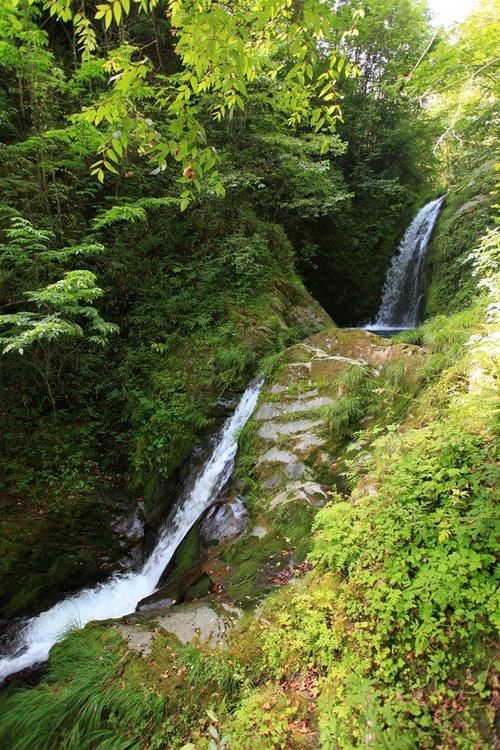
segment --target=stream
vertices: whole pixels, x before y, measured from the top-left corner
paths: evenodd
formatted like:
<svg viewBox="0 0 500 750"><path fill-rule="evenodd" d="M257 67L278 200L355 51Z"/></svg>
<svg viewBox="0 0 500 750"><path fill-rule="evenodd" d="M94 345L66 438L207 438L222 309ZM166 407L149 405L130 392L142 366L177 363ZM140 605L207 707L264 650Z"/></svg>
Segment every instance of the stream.
<svg viewBox="0 0 500 750"><path fill-rule="evenodd" d="M7 654L0 656L0 683L10 675L46 661L51 648L70 628L81 628L90 621L120 618L134 611L139 601L154 593L162 574L181 542L201 515L216 498L231 476L237 449L239 432L253 413L264 381L260 378L253 381L245 391L232 416L227 419L214 443L213 451L203 466L188 480L186 492L179 497L150 556L138 571L113 576L105 582L94 587L84 589L60 601L56 605L27 621ZM387 336L416 326L419 321L425 295L425 261L432 234L444 200L444 196L427 203L417 214L408 228L388 268L380 307L373 323L366 325L365 329Z"/></svg>
<svg viewBox="0 0 500 750"><path fill-rule="evenodd" d="M179 545L206 508L213 502L229 480L234 466L239 434L254 410L263 384L263 378L258 378L248 386L233 414L225 422L216 440L211 454L203 466L188 483L189 491L178 499L161 533L154 549L140 570L116 576L94 587L85 589L60 601L54 606L28 621L20 632L9 653L0 656L0 683L10 675L46 661L51 648L69 629L82 627L90 621L119 618L134 611L139 601L154 592L161 576Z"/></svg>

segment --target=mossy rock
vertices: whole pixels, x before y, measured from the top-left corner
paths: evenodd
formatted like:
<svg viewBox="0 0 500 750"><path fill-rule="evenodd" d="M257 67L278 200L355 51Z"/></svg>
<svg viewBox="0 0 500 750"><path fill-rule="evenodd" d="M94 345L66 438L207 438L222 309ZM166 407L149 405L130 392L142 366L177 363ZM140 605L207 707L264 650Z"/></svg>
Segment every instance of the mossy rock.
<svg viewBox="0 0 500 750"><path fill-rule="evenodd" d="M2 509L5 513L0 541L0 616L9 617L32 614L51 605L62 594L96 582L115 570L120 569L127 559L131 565L138 549L137 540L118 535L112 528L119 517L133 509L133 502L124 496L115 505L115 500L99 495L79 498L72 505L73 512L69 514L69 506L63 515L41 503L32 507L26 502L14 503L2 502Z"/></svg>

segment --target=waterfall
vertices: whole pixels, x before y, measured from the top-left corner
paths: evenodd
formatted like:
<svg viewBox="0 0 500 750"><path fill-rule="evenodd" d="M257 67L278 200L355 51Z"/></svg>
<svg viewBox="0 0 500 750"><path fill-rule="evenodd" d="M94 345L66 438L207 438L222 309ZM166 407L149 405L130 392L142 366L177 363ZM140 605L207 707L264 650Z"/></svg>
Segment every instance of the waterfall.
<svg viewBox="0 0 500 750"><path fill-rule="evenodd" d="M210 503L219 494L231 475L236 454L238 434L254 410L264 379L257 379L248 386L232 416L227 419L215 443L212 453L189 486L189 491L179 498L151 555L139 571L114 576L103 583L70 596L28 621L19 636L12 654L0 659L0 683L11 674L45 661L52 646L71 628L80 627L91 621L121 617L134 611L139 601L154 592L162 573L185 536Z"/></svg>
<svg viewBox="0 0 500 750"><path fill-rule="evenodd" d="M444 196L425 205L417 214L408 228L388 269L382 295L381 305L374 322L366 326L367 329L377 331L403 330L413 328L418 324L425 292L425 259L432 233L444 200Z"/></svg>

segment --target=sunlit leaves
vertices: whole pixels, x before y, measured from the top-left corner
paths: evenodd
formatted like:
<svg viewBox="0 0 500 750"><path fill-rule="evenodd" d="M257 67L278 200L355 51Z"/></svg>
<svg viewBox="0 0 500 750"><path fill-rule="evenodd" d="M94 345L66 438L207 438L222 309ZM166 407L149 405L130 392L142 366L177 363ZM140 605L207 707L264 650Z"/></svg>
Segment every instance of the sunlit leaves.
<svg viewBox="0 0 500 750"><path fill-rule="evenodd" d="M73 13L71 0L46 0L43 8L49 11L50 16L55 16L62 21L67 22L72 21L74 28L79 50L82 56L83 61L90 59L91 55L97 48L97 39L95 30L92 23L86 15L82 7L79 12Z"/></svg>
<svg viewBox="0 0 500 750"><path fill-rule="evenodd" d="M71 0L47 0L44 5L44 8L49 11L50 16L57 16L62 21L67 22L72 20L73 16L72 6Z"/></svg>
<svg viewBox="0 0 500 750"><path fill-rule="evenodd" d="M73 18L73 22L75 29L75 33L78 40L78 44L82 57L83 61L89 60L92 54L97 48L97 41L95 31L90 21L84 14L76 13Z"/></svg>
<svg viewBox="0 0 500 750"><path fill-rule="evenodd" d="M21 292L29 309L0 314L0 346L4 354L11 352L23 354L35 344L54 341L62 337L83 337L87 332L88 340L103 346L110 335L118 331L118 327L103 320L94 306L95 301L103 295L103 290L97 286L95 274L88 270L71 270L64 273L62 278L33 290ZM49 247L54 238L52 233L35 228L28 220L16 216L12 221L12 226L6 232L8 242L0 246L0 267L3 271L27 269L39 281L42 274L47 278L77 255L97 255L105 249L98 243L89 243L57 249Z"/></svg>
<svg viewBox="0 0 500 750"><path fill-rule="evenodd" d="M228 7L203 0L169 0L168 15L176 40L176 52L182 64L182 71L167 78L156 75L147 60L137 60L137 52L128 47L128 55L123 54L123 46L109 53L110 93L83 112L81 117L102 130L101 158L92 165L92 173L102 182L107 172L120 173L119 163L131 146L154 164L153 172L163 172L169 159L177 160L182 166L181 182L189 185L181 199L182 207L186 207L186 193L201 189L201 185L214 170L218 157L208 145L204 129L200 123L200 115L209 100L214 120L231 119L245 108L250 86L260 78L271 78L277 82L275 104L277 110L286 114L291 126L310 125L317 131L333 129L341 114L337 91L338 78L353 73L343 56L333 52L332 45L339 36L335 10L319 0L306 0L299 7L287 0L259 0L251 5L239 0ZM150 13L157 3L153 0L107 0L96 5L95 20L103 23L105 29L122 25L126 16L136 7L139 12ZM80 14L72 18L83 54L89 55L95 43L86 18ZM162 122L167 138L144 114L145 104L151 98L163 112ZM70 6L66 0L49 0L50 13L69 21ZM342 36L343 42L355 33L354 25L362 14L356 9ZM219 183L215 190L218 195L222 195L223 187ZM119 138L112 138L112 131L120 131Z"/></svg>
<svg viewBox="0 0 500 750"><path fill-rule="evenodd" d="M115 206L108 210L98 215L94 220L92 225L94 230L100 230L117 222L135 223L136 222L146 222L147 215L145 209L138 205L124 205L122 206Z"/></svg>

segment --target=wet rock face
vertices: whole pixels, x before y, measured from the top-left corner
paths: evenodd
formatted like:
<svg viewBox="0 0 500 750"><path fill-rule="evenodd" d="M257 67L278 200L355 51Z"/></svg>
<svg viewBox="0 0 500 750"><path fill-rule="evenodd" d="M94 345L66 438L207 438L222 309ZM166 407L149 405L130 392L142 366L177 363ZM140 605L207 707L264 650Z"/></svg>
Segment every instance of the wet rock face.
<svg viewBox="0 0 500 750"><path fill-rule="evenodd" d="M170 608L174 605L206 595L213 586L214 580L212 565L212 557L217 554L214 549L217 545L226 546L246 533L249 517L243 498L229 494L223 495L220 502L210 507L201 519L196 523L180 545L161 578L158 590L138 603L136 611L146 612Z"/></svg>
<svg viewBox="0 0 500 750"><path fill-rule="evenodd" d="M305 502L315 506L326 502L326 494L319 483L314 481L314 465L322 463L320 448L326 443L326 420L323 410L335 402L327 385L321 383L311 388L310 373L310 358L320 352L318 347L310 348L306 345L299 345L290 350L306 361L288 363L283 366L288 376L283 382L271 384L264 392L265 401L261 403L253 418L256 424L256 434L261 451L256 457L255 472L265 493L267 510L272 511L278 506L295 502Z"/></svg>
<svg viewBox="0 0 500 750"><path fill-rule="evenodd" d="M128 496L122 483L104 479L98 493L78 498L71 513L62 515L50 507L32 505L24 498L17 503L6 498L0 498L0 516L3 524L0 539L0 616L9 619L17 616L32 615L50 607L64 594L92 584L114 573L125 571L140 564L143 553L143 527L136 501Z"/></svg>
<svg viewBox="0 0 500 750"><path fill-rule="evenodd" d="M220 542L236 537L244 532L247 525L248 517L248 513L241 497L237 497L235 501L213 506L208 511L201 522L200 529L200 539L206 544L210 544Z"/></svg>
<svg viewBox="0 0 500 750"><path fill-rule="evenodd" d="M333 438L326 425L325 410L345 395L338 384L339 378L352 369L362 368L371 377L383 379L385 368L393 363L404 366L406 375L410 381L427 355L421 348L379 337L371 332L355 329L340 329L332 327L314 335L287 350L281 366L274 376L274 382L264 389L261 403L253 418L258 425L257 432L263 449L256 458L257 474L262 477L262 487L267 490L278 488L286 479L313 478L310 469L332 458L324 454L322 447ZM269 476L264 476L268 464L276 470Z"/></svg>

